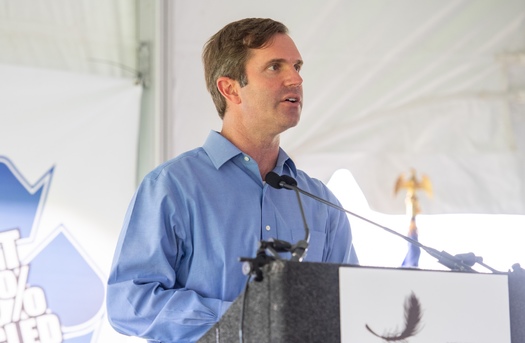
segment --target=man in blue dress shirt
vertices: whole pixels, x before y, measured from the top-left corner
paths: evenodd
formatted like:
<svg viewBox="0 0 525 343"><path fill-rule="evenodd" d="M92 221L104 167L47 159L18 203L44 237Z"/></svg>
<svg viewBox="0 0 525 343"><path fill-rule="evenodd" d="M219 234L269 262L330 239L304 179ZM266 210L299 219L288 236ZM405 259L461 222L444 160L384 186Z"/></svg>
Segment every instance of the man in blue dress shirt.
<svg viewBox="0 0 525 343"><path fill-rule="evenodd" d="M132 199L116 249L107 291L107 307L110 322L116 330L124 334L142 337L151 342L195 342L217 322L242 291L246 280L239 257L255 257L259 241L274 238L294 243L304 238L305 230L295 192L273 188L265 183L265 175L271 171L297 179L298 187L334 203L340 204L325 185L298 169L290 158L280 147L280 134L298 124L303 103L302 80L300 72L303 61L285 26L273 20L250 18L228 24L206 43L203 56L207 86L223 123L221 132L211 132L203 146L187 152L159 166L145 177ZM346 214L308 198L302 198L310 233L310 243L305 261L344 263L357 263L349 224Z"/></svg>

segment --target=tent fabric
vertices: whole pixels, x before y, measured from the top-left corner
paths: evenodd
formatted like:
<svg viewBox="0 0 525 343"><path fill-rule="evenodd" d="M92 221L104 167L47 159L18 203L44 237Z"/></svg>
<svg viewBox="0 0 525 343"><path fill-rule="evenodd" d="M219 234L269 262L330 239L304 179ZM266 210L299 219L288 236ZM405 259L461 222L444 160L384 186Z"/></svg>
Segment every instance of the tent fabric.
<svg viewBox="0 0 525 343"><path fill-rule="evenodd" d="M360 184L372 208L385 213L404 213L404 204L391 196L396 177L413 169L428 176L434 184L435 198L424 205L426 213L525 213L525 183L523 90L525 82L525 4L521 1L398 1L375 0L315 2L305 4L297 2L253 4L248 8L233 0L224 16L216 14L227 7L222 3L177 3L170 16L175 24L173 90L172 156L201 144L210 127L219 129L220 123L204 85L200 55L203 43L227 22L249 16L268 16L286 23L305 60L303 71L305 100L301 124L282 135L282 145L302 168L326 183L337 168L349 169Z"/></svg>
<svg viewBox="0 0 525 343"><path fill-rule="evenodd" d="M525 3L521 0L460 0L443 3L437 0L382 0L358 1L334 0L322 2L279 1L275 0L255 3L238 0L222 1L168 2L162 20L169 23L166 27L172 65L164 93L170 95L167 124L169 136L162 148L167 158L201 145L210 129L220 129L220 122L204 83L201 61L202 46L209 37L228 22L246 17L271 17L287 24L305 60L304 77L305 103L301 123L282 135L282 146L293 156L300 167L326 183L339 168L348 169L359 183L373 209L387 213L403 213L403 205L391 197L394 179L413 168L429 176L435 185L435 198L424 207L428 213L525 213L525 94ZM152 6L147 1L107 0L82 1L46 0L5 0L0 7L0 63L69 71L121 78L134 78L138 69L138 15L143 6ZM142 113L143 117L156 114Z"/></svg>
<svg viewBox="0 0 525 343"><path fill-rule="evenodd" d="M0 63L47 69L60 70L114 77L126 77L133 78L137 69L136 14L135 1L117 0L66 1L62 0L3 0L0 4Z"/></svg>
<svg viewBox="0 0 525 343"><path fill-rule="evenodd" d="M305 104L300 125L282 135L282 145L295 159L300 167L326 183L340 167L349 170L359 183L373 209L387 213L401 213L404 205L390 197L393 183L397 177L413 168L429 176L435 185L436 198L424 206L428 213L525 213L525 118L525 3L520 0L461 0L443 3L437 0L389 0L304 2L272 0L258 3L230 0L226 1L169 2L163 17L167 24L172 67L164 92L170 95L166 146L161 147L168 158L201 145L210 129L220 129L220 122L204 84L201 57L202 46L209 37L228 22L246 17L271 17L287 24L305 60L304 73ZM74 2L59 0L34 1L26 0L5 0L0 8L0 63L64 70L122 78L134 78L138 68L138 28L139 2L120 0L101 0Z"/></svg>

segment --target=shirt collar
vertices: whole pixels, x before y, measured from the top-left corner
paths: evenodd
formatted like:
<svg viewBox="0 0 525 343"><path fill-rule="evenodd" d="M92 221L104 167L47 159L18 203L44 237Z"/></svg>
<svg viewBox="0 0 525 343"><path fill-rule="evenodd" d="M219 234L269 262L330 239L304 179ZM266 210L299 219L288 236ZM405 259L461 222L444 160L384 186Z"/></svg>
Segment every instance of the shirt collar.
<svg viewBox="0 0 525 343"><path fill-rule="evenodd" d="M225 163L229 160L243 152L240 150L218 132L214 131L211 131L208 136L203 146L203 148L206 152L216 169L218 169Z"/></svg>
<svg viewBox="0 0 525 343"><path fill-rule="evenodd" d="M215 131L211 131L208 136L203 146L203 147L216 169L218 169L229 160L238 155L244 153L219 133ZM279 148L279 153L277 163L274 169L278 174L282 174L286 169L294 178L297 172L295 164L285 151Z"/></svg>

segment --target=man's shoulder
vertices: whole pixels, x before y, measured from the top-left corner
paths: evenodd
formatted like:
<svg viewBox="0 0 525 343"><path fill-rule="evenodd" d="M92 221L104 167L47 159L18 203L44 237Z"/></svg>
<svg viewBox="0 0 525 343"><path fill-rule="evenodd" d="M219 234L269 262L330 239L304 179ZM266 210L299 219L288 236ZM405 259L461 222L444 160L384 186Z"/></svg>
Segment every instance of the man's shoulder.
<svg viewBox="0 0 525 343"><path fill-rule="evenodd" d="M323 182L316 178L311 176L304 171L300 169L297 169L296 174L296 179L298 183L299 188L302 184L304 188L305 187L311 187L319 189L322 189L326 187Z"/></svg>
<svg viewBox="0 0 525 343"><path fill-rule="evenodd" d="M187 151L160 164L146 175L147 178L156 179L160 177L164 177L170 175L184 174L191 173L196 170L198 170L198 166L209 163L209 160L206 153L202 147L200 147Z"/></svg>
<svg viewBox="0 0 525 343"><path fill-rule="evenodd" d="M331 191L325 183L319 179L315 177L311 176L301 169L297 169L296 180L298 183L298 187L310 192L319 196L326 197L331 197L332 193Z"/></svg>

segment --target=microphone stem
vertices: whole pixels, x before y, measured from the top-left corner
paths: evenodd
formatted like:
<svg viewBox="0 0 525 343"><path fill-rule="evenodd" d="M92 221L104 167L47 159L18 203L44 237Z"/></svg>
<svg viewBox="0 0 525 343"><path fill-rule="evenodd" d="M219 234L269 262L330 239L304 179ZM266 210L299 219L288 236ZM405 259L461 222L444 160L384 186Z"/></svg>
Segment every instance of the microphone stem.
<svg viewBox="0 0 525 343"><path fill-rule="evenodd" d="M403 235L389 228L379 224L371 220L361 216L357 214L347 210L332 203L296 187L288 185L283 185L284 187L304 194L311 197L324 204L332 207L338 210L343 211L362 220L379 227L391 233L409 241L409 242L419 246L419 245L423 245L417 241L416 241L409 237Z"/></svg>
<svg viewBox="0 0 525 343"><path fill-rule="evenodd" d="M304 211L301 199L300 198L300 192L298 188L296 187L294 188L298 201L302 218L304 224L305 234L305 238L306 243L309 243L310 237L310 230L308 226Z"/></svg>
<svg viewBox="0 0 525 343"><path fill-rule="evenodd" d="M336 209L347 213L373 225L381 228L386 231L391 233L421 248L434 257L438 259L438 262L451 269L456 270L472 272L477 272L469 266L463 263L462 261L443 251L441 253L434 249L426 246L419 242L411 238L401 234L391 229L343 208L303 190L298 187L283 183L282 186L287 189L296 191L298 195L299 192L320 202Z"/></svg>
<svg viewBox="0 0 525 343"><path fill-rule="evenodd" d="M495 274L507 274L504 272L502 272L495 269L489 266L481 261L476 262L485 268L489 270Z"/></svg>

